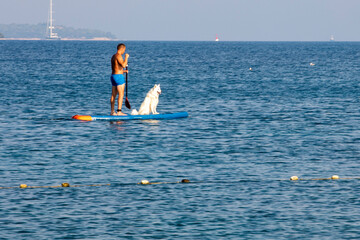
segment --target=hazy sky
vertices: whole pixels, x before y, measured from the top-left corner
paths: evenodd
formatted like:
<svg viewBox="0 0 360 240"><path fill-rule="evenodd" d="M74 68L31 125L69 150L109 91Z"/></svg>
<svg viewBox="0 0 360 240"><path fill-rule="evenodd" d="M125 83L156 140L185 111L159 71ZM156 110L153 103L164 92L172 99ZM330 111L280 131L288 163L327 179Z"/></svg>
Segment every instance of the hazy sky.
<svg viewBox="0 0 360 240"><path fill-rule="evenodd" d="M53 0L55 24L69 26L77 28L89 28L112 32L120 39L125 40L215 40L215 34L219 35L220 40L233 41L328 41L331 34L339 41L360 41L360 0L208 0L73 0ZM0 0L0 24L23 23L35 24L47 21L49 4L49 0Z"/></svg>

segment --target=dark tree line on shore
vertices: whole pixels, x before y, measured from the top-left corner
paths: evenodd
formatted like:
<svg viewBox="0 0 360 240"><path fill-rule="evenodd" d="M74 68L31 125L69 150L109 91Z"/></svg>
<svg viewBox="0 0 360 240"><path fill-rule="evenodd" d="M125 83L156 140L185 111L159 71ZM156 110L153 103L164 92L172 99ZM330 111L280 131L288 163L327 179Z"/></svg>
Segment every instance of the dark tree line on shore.
<svg viewBox="0 0 360 240"><path fill-rule="evenodd" d="M0 38L4 38L4 36L1 32L0 34Z"/></svg>

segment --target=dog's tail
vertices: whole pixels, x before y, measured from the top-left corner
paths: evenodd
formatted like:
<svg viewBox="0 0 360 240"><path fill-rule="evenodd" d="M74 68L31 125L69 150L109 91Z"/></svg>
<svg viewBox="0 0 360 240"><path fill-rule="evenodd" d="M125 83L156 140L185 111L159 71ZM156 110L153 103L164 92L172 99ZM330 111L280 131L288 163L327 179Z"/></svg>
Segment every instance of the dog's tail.
<svg viewBox="0 0 360 240"><path fill-rule="evenodd" d="M131 115L138 115L138 111L135 109L133 109L131 113Z"/></svg>

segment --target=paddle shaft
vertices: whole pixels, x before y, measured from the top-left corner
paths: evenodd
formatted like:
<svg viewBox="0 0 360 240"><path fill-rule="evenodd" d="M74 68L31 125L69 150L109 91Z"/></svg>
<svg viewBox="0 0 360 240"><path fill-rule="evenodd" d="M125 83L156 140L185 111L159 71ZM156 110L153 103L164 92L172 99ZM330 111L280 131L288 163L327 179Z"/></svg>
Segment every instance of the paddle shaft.
<svg viewBox="0 0 360 240"><path fill-rule="evenodd" d="M128 95L128 72L126 72L126 85L125 84L126 90L126 99ZM126 71L128 70L128 66L126 66Z"/></svg>
<svg viewBox="0 0 360 240"><path fill-rule="evenodd" d="M125 85L126 83L125 89L126 87L126 91L125 106L129 109L131 109L131 107L130 103L128 99L128 66L126 66L126 81Z"/></svg>

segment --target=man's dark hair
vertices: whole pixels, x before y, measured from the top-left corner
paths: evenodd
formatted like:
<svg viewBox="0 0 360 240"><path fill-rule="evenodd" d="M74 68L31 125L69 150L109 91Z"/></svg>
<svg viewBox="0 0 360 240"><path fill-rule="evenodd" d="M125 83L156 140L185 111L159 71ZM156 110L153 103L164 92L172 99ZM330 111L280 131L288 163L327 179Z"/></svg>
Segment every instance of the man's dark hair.
<svg viewBox="0 0 360 240"><path fill-rule="evenodd" d="M117 45L117 50L122 49L120 48L125 47L125 44L121 43Z"/></svg>

